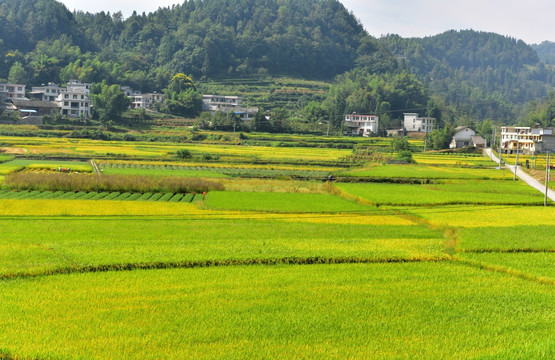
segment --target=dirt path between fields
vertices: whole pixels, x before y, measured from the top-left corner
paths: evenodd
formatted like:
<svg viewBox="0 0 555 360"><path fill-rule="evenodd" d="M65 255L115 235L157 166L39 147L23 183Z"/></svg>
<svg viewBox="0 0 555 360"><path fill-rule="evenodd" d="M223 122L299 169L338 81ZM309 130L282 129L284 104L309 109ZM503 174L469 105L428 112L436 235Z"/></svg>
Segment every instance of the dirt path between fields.
<svg viewBox="0 0 555 360"><path fill-rule="evenodd" d="M100 172L96 163L92 160L90 160L90 163L95 173L100 175Z"/></svg>

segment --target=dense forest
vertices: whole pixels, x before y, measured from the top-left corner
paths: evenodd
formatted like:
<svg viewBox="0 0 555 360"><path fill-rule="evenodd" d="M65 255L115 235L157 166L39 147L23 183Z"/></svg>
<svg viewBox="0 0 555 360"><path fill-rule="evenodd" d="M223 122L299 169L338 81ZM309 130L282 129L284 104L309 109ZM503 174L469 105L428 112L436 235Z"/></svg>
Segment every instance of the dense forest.
<svg viewBox="0 0 555 360"><path fill-rule="evenodd" d="M54 0L0 0L0 79L32 86L48 82L63 83L71 79L94 83L129 85L140 91L165 91L176 73L188 74L197 83L222 79L286 76L332 82L329 93L316 101L300 102L302 107L270 109L296 121L318 124L328 120L338 129L344 112L377 113L383 121L381 127L397 126L403 111L413 111L439 118L438 125L470 123L488 118L494 122L510 122L517 118L523 121L547 99L555 81L552 63L553 43L545 42L532 48L521 41L491 33L471 31L452 31L421 39L390 35L377 39L368 34L357 19L338 0L186 0L182 4L124 18L122 14L71 12L62 4Z"/></svg>
<svg viewBox="0 0 555 360"><path fill-rule="evenodd" d="M526 102L546 96L555 83L554 72L538 59L538 55L532 48L521 41L495 34L468 30L464 31L450 31L434 36L423 38L402 38L396 35L390 35L379 39L382 43L404 62L410 71L416 74L432 93L442 97L447 103L451 104L455 113L475 118L487 118L499 120L508 119L518 114L520 106Z"/></svg>
<svg viewBox="0 0 555 360"><path fill-rule="evenodd" d="M302 77L331 79L336 75L353 68L357 62L367 62L374 58L384 58L389 54L380 54L376 40L368 36L358 21L336 0L301 1L287 0L190 0L170 8L162 8L148 15L135 13L124 21L120 13L71 13L62 5L52 0L1 0L0 5L0 25L10 31L2 34L5 61L0 77L8 77L11 66L17 61L25 65L32 83L40 83L46 81L66 81L69 77L91 82L106 80L113 82L124 82L138 89L147 90L158 88L176 73L183 72L195 77L242 76L249 74L284 74Z"/></svg>
<svg viewBox="0 0 555 360"><path fill-rule="evenodd" d="M530 46L537 52L537 53L540 60L546 64L555 65L555 42L545 41L539 44L534 44Z"/></svg>

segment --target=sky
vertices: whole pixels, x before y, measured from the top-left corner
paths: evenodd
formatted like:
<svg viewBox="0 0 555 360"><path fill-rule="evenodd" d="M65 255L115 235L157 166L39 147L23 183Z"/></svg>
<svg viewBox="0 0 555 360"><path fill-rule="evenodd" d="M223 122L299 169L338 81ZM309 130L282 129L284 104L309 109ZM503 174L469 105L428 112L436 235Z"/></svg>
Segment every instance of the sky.
<svg viewBox="0 0 555 360"><path fill-rule="evenodd" d="M388 34L398 34L404 37L421 37L434 35L452 29L458 30L471 29L479 31L493 32L522 40L529 44L536 44L546 40L555 42L555 26L552 21L555 10L555 1L551 0L444 0L340 0L361 22L370 35L377 37ZM183 3L183 1L173 0L59 0L70 10L81 10L91 12L110 11L111 13L119 11L127 18L135 9L138 13L155 11L160 7Z"/></svg>

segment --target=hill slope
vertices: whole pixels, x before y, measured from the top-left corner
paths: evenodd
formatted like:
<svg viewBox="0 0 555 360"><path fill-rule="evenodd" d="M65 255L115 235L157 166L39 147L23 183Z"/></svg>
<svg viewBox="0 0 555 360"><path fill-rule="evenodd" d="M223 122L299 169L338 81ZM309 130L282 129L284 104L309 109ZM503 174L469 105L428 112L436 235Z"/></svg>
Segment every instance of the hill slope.
<svg viewBox="0 0 555 360"><path fill-rule="evenodd" d="M458 104L458 110L477 117L486 117L501 119L513 116L516 105L545 96L552 87L555 80L554 74L541 63L536 52L523 42L496 34L467 30L465 31L449 31L435 36L423 38L402 38L396 35L391 35L383 38L379 41L392 50L394 54L405 62L407 67L419 77L432 92L443 97L451 104Z"/></svg>

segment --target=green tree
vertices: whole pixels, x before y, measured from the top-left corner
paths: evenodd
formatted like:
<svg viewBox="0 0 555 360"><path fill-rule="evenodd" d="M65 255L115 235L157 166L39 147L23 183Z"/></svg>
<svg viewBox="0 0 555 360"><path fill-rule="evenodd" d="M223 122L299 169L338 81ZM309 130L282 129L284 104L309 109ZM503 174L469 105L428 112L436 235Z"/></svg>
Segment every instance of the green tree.
<svg viewBox="0 0 555 360"><path fill-rule="evenodd" d="M166 106L169 112L173 114L188 117L194 117L199 115L202 109L202 94L198 91L194 82L190 77L182 73L177 73L171 80L169 85L164 94Z"/></svg>
<svg viewBox="0 0 555 360"><path fill-rule="evenodd" d="M119 122L122 120L121 116L128 108L131 102L131 100L124 94L119 85L108 85L104 82L99 84L95 84L91 89L91 94L94 111L100 121L105 125L111 122Z"/></svg>
<svg viewBox="0 0 555 360"><path fill-rule="evenodd" d="M408 151L410 152L411 147L409 142L408 142L407 138L403 137L394 137L391 143L392 149L394 152Z"/></svg>
<svg viewBox="0 0 555 360"><path fill-rule="evenodd" d="M181 159L188 159L192 158L192 156L191 152L187 149L180 149L176 151L176 156Z"/></svg>
<svg viewBox="0 0 555 360"><path fill-rule="evenodd" d="M26 83L27 75L25 69L21 63L19 62L15 62L11 67L9 71L8 78L8 82L14 84L24 84Z"/></svg>
<svg viewBox="0 0 555 360"><path fill-rule="evenodd" d="M271 124L268 120L265 115L265 112L261 109L260 108L258 112L253 120L252 124L252 128L254 131L261 132L271 132L272 128Z"/></svg>

